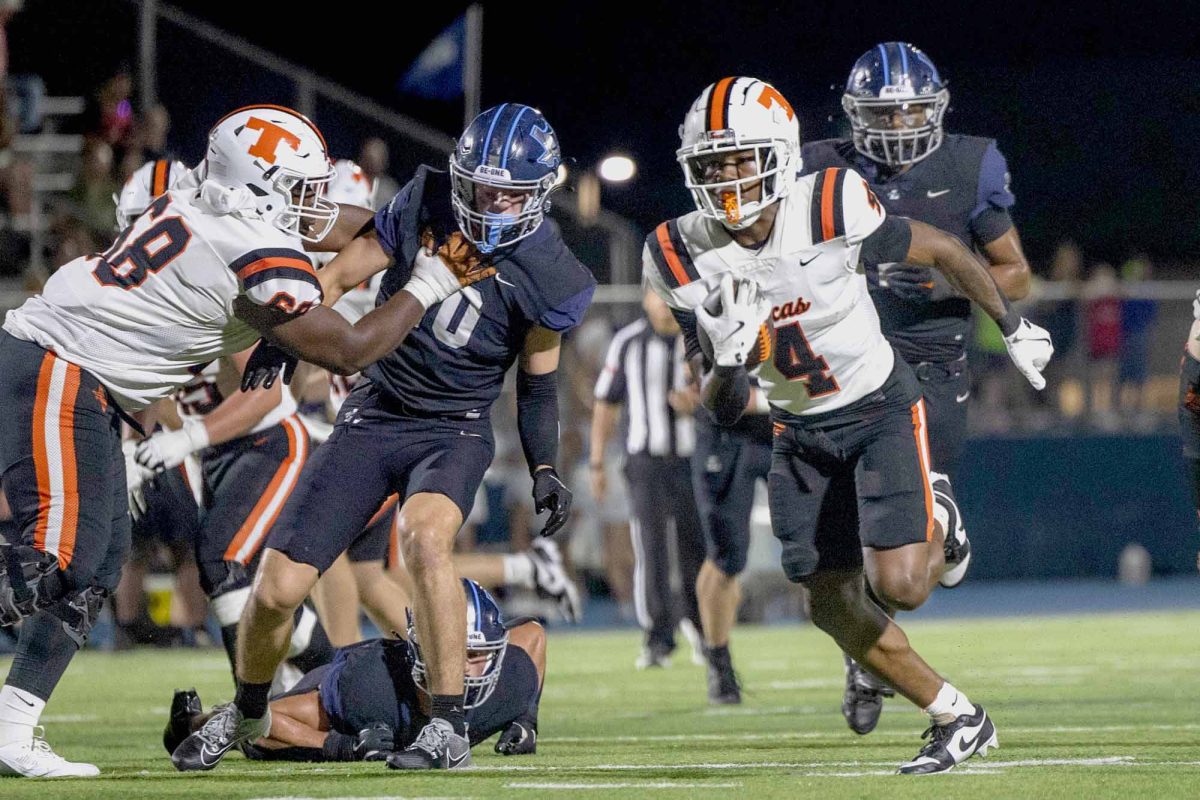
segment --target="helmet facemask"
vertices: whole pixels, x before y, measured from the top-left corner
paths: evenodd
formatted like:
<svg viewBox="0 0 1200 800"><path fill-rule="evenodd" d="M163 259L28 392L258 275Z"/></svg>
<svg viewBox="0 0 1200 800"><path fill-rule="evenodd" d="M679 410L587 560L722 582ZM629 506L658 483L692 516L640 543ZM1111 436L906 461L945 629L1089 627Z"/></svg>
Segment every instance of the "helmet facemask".
<svg viewBox="0 0 1200 800"><path fill-rule="evenodd" d="M896 167L917 163L935 151L943 141L942 120L949 103L949 91L944 88L933 94L903 97L856 97L850 94L843 95L842 105L851 123L853 140L856 150L874 161ZM898 116L901 125L894 124Z"/></svg>
<svg viewBox="0 0 1200 800"><path fill-rule="evenodd" d="M337 173L331 164L325 173L317 176L305 176L282 167L273 168L263 175L274 188L274 192L288 199L284 207L271 221L273 225L310 243L320 242L329 232L335 223L340 211L340 207L324 198L325 190Z"/></svg>
<svg viewBox="0 0 1200 800"><path fill-rule="evenodd" d="M706 216L718 221L728 229L739 230L752 225L765 209L786 195L790 190L800 169L800 153L787 141L774 139L740 140L735 132L727 130L705 135L703 141L677 150L677 159L683 170L686 186L691 192L697 209ZM755 174L741 177L742 166L738 167L739 177L728 180L719 180L721 171L720 160L742 152L755 160ZM760 198L747 201L744 196L758 186Z"/></svg>
<svg viewBox="0 0 1200 800"><path fill-rule="evenodd" d="M489 253L501 247L511 245L535 232L542 222L550 207L549 196L557 175L551 172L536 180L514 180L507 169L480 164L472 173L460 166L452 155L450 162L452 205L460 230L483 253ZM518 213L500 213L477 210L480 187L488 187L513 195L524 195L524 201Z"/></svg>
<svg viewBox="0 0 1200 800"><path fill-rule="evenodd" d="M466 646L467 665L464 674L464 690L463 709L468 710L480 706L490 698L498 683L509 638L508 630L504 630L502 638L488 640L482 633L475 631L468 632ZM428 672L421 652L411 609L406 609L408 642L413 663L412 676L417 687L427 694L433 695L428 684Z"/></svg>

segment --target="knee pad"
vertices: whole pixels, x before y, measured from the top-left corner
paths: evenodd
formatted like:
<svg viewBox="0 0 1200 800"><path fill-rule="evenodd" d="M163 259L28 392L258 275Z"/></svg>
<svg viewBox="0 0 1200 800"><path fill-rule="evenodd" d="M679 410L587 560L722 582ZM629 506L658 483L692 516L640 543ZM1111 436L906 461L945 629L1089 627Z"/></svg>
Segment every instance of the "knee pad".
<svg viewBox="0 0 1200 800"><path fill-rule="evenodd" d="M860 577L835 584L816 580L809 586L811 615L814 624L833 637L846 652L857 658L879 640L890 621L887 615L867 596L863 580Z"/></svg>
<svg viewBox="0 0 1200 800"><path fill-rule="evenodd" d="M81 648L85 645L91 630L99 617L108 591L101 587L91 586L66 598L60 599L46 610L62 621L63 628L67 635Z"/></svg>
<svg viewBox="0 0 1200 800"><path fill-rule="evenodd" d="M210 608L220 627L236 626L239 622L245 607L250 598L251 590L249 586L245 586L225 591L211 597Z"/></svg>
<svg viewBox="0 0 1200 800"><path fill-rule="evenodd" d="M12 625L40 609L48 608L62 598L66 588L55 556L25 545L11 545L0 543L0 619L0 626Z"/></svg>

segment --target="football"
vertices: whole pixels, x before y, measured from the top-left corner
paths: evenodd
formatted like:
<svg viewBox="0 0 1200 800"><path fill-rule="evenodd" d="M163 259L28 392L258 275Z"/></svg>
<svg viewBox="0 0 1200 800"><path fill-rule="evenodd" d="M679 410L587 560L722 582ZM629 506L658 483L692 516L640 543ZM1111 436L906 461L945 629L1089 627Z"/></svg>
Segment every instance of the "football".
<svg viewBox="0 0 1200 800"><path fill-rule="evenodd" d="M747 356L744 364L747 369L753 369L773 356L775 345L775 331L773 321L769 311L767 316L759 326L759 332ZM697 335L700 346L706 360L710 364L714 363L712 343L703 327L697 325ZM721 301L719 291L715 288L706 298L702 305L711 314L719 314L721 310Z"/></svg>

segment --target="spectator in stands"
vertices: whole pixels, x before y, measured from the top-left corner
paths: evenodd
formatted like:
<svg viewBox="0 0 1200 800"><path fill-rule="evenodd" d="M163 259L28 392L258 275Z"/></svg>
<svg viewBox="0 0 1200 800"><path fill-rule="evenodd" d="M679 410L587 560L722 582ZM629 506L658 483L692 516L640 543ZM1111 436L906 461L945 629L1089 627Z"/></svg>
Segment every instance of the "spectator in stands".
<svg viewBox="0 0 1200 800"><path fill-rule="evenodd" d="M1083 262L1082 252L1073 241L1065 240L1057 246L1051 265L1049 278L1054 296L1039 303L1035 315L1038 322L1051 334L1055 349L1055 357L1043 373L1047 381L1047 389L1035 395L1039 403L1051 405L1060 411L1064 411L1062 389L1074 361L1072 357L1079 334L1080 316L1079 296Z"/></svg>
<svg viewBox="0 0 1200 800"><path fill-rule="evenodd" d="M142 150L141 162L160 159L173 158L173 154L168 151L167 138L170 128L170 115L163 105L159 104L150 108L139 118L137 126L137 137Z"/></svg>
<svg viewBox="0 0 1200 800"><path fill-rule="evenodd" d="M362 144L358 162L363 171L372 182L374 203L378 206L388 202L400 188L398 183L388 173L390 155L387 144L381 139L376 137L372 137L365 140Z"/></svg>
<svg viewBox="0 0 1200 800"><path fill-rule="evenodd" d="M1151 328L1157 313L1157 304L1154 300L1133 296L1124 296L1120 306L1121 335L1118 378L1120 405L1123 411L1138 412L1150 410L1144 390L1150 357ZM1131 290L1134 284L1151 279L1153 271L1152 263L1146 255L1136 255L1121 266L1121 280Z"/></svg>
<svg viewBox="0 0 1200 800"><path fill-rule="evenodd" d="M1118 423L1115 413L1114 392L1117 374L1117 359L1121 348L1122 330L1120 289L1116 271L1110 263L1099 263L1093 266L1083 291L1086 301L1086 336L1088 361L1087 372L1091 412L1095 423L1106 429L1115 428Z"/></svg>
<svg viewBox="0 0 1200 800"><path fill-rule="evenodd" d="M116 158L123 158L125 149L129 145L134 125L134 116L130 98L133 86L129 69L123 65L117 72L101 84L87 103L82 117L83 133L89 138L97 138L119 151Z"/></svg>
<svg viewBox="0 0 1200 800"><path fill-rule="evenodd" d="M75 185L67 195L71 205L70 214L80 221L95 241L94 247L113 238L115 207L113 195L120 189L113 176L113 149L106 140L96 137L89 137L85 142L81 156L81 169Z"/></svg>

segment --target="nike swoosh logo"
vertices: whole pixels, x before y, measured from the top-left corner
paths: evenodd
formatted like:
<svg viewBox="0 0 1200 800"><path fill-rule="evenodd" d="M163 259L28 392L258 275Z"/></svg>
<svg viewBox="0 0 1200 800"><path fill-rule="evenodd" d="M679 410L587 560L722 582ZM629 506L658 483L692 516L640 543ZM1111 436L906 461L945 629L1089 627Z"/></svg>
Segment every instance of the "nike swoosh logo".
<svg viewBox="0 0 1200 800"><path fill-rule="evenodd" d="M726 341L733 337L745 327L745 322L739 322L737 327L730 332L722 341Z"/></svg>
<svg viewBox="0 0 1200 800"><path fill-rule="evenodd" d="M200 751L200 763L206 767L214 766L220 761L224 754L225 750L210 750L207 744ZM210 761L207 756L214 755L214 759Z"/></svg>
<svg viewBox="0 0 1200 800"><path fill-rule="evenodd" d="M973 747L978 739L983 727L982 721L979 725L972 728L964 728L960 730L961 738L957 744L952 742L948 748L954 757L956 762L960 762L970 755ZM953 752L957 749L957 753Z"/></svg>
<svg viewBox="0 0 1200 800"><path fill-rule="evenodd" d="M956 395L956 403L962 403L966 401L970 395L970 391L969 390L961 395Z"/></svg>
<svg viewBox="0 0 1200 800"><path fill-rule="evenodd" d="M503 284L511 287L516 288L515 284L511 283L504 279L498 274L495 277L497 281Z"/></svg>
<svg viewBox="0 0 1200 800"><path fill-rule="evenodd" d="M470 755L469 749L460 756L456 758L453 754L449 753L447 754L448 760L448 769L454 769L461 765Z"/></svg>
<svg viewBox="0 0 1200 800"><path fill-rule="evenodd" d="M930 190L926 193L928 198L935 198L949 193L952 189L943 189L945 190L934 191Z"/></svg>
<svg viewBox="0 0 1200 800"><path fill-rule="evenodd" d="M14 695L17 696L21 701L21 702L32 708L35 704L32 702L26 701L18 695Z"/></svg>
<svg viewBox="0 0 1200 800"><path fill-rule="evenodd" d="M469 436L479 438L483 438L481 434L473 433L468 432L460 430L460 435L465 436Z"/></svg>
<svg viewBox="0 0 1200 800"><path fill-rule="evenodd" d="M800 259L800 266L805 266L807 265L819 257L820 253L806 260Z"/></svg>

